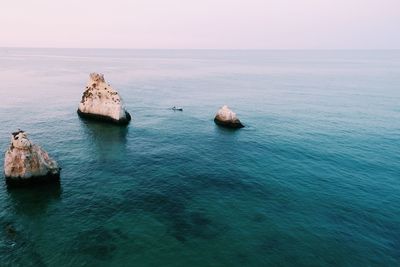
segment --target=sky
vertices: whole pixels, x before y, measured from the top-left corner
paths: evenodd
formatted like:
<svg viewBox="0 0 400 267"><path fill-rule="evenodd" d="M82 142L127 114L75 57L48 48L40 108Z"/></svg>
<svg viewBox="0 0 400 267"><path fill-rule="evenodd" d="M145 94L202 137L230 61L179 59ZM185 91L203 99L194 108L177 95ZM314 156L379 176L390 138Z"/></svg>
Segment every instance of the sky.
<svg viewBox="0 0 400 267"><path fill-rule="evenodd" d="M400 0L1 0L0 11L0 47L52 47L75 48L128 48L151 49L400 49Z"/></svg>

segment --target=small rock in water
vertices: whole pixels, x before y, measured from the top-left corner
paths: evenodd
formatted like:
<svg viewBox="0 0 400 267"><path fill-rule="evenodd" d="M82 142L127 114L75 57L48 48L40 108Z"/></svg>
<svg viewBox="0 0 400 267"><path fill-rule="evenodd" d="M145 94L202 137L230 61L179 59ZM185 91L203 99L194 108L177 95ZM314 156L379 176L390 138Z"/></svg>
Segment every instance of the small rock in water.
<svg viewBox="0 0 400 267"><path fill-rule="evenodd" d="M12 224L8 224L5 226L5 230L7 235L12 237L15 236L17 231L16 230Z"/></svg>
<svg viewBox="0 0 400 267"><path fill-rule="evenodd" d="M13 186L20 186L53 181L59 181L60 173L61 168L58 165L47 153L37 145L33 144L28 138L26 133L20 129L19 131L12 133L11 140L11 144L5 155L4 168L4 172L7 184Z"/></svg>
<svg viewBox="0 0 400 267"><path fill-rule="evenodd" d="M218 125L229 128L243 128L244 126L237 117L235 113L231 110L229 109L227 105L225 105L220 109L219 109L214 119L214 122Z"/></svg>
<svg viewBox="0 0 400 267"><path fill-rule="evenodd" d="M112 122L118 124L124 125L129 123L131 119L131 115L126 110L123 104L123 102L117 91L114 90L110 85L106 83L103 74L92 73L90 76L89 81L84 92L77 112L81 117Z"/></svg>

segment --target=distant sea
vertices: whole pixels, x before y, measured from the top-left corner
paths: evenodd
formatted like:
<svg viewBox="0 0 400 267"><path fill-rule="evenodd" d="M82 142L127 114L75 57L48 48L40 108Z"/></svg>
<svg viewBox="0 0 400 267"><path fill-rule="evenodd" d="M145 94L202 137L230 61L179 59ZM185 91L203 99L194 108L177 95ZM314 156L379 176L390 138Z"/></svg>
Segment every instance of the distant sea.
<svg viewBox="0 0 400 267"><path fill-rule="evenodd" d="M3 170L4 152L9 147L10 133L19 128L27 131L32 141L42 146L62 167L61 185L8 190L2 178L0 184L0 266L7 266L322 266L400 266L400 51L343 51L142 50L38 49L17 49L1 48L0 53L0 166ZM81 120L75 113L91 71L104 73L106 79L121 95L133 119L127 128ZM237 131L226 130L215 125L212 117L223 104L230 106L237 114L246 127ZM171 106L183 107L183 113L170 110Z"/></svg>

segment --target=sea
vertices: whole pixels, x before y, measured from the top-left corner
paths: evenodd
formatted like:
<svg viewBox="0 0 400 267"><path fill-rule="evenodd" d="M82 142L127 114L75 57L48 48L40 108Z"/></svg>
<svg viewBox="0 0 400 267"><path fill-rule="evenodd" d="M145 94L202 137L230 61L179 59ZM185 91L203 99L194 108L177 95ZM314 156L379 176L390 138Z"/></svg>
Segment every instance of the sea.
<svg viewBox="0 0 400 267"><path fill-rule="evenodd" d="M60 184L21 188L7 188L3 174L0 178L0 266L214 266L400 266L400 50L145 50L0 48L0 167L3 171L4 153L10 145L11 132L21 129L27 132L31 140L47 151L62 167ZM107 82L119 92L133 119L126 127L80 119L76 111L91 72L103 73ZM216 111L227 104L245 125L244 129L232 130L219 127L213 121ZM173 106L184 108L182 112L171 110Z"/></svg>

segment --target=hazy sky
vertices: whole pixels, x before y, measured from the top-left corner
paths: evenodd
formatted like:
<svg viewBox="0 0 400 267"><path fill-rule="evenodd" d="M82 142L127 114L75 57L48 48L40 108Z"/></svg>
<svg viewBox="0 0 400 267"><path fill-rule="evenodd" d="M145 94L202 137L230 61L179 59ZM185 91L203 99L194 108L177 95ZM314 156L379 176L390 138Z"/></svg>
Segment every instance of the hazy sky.
<svg viewBox="0 0 400 267"><path fill-rule="evenodd" d="M0 47L80 47L103 48L213 48L302 49L359 48L363 49L400 48L400 0L106 0L1 0L0 11Z"/></svg>

